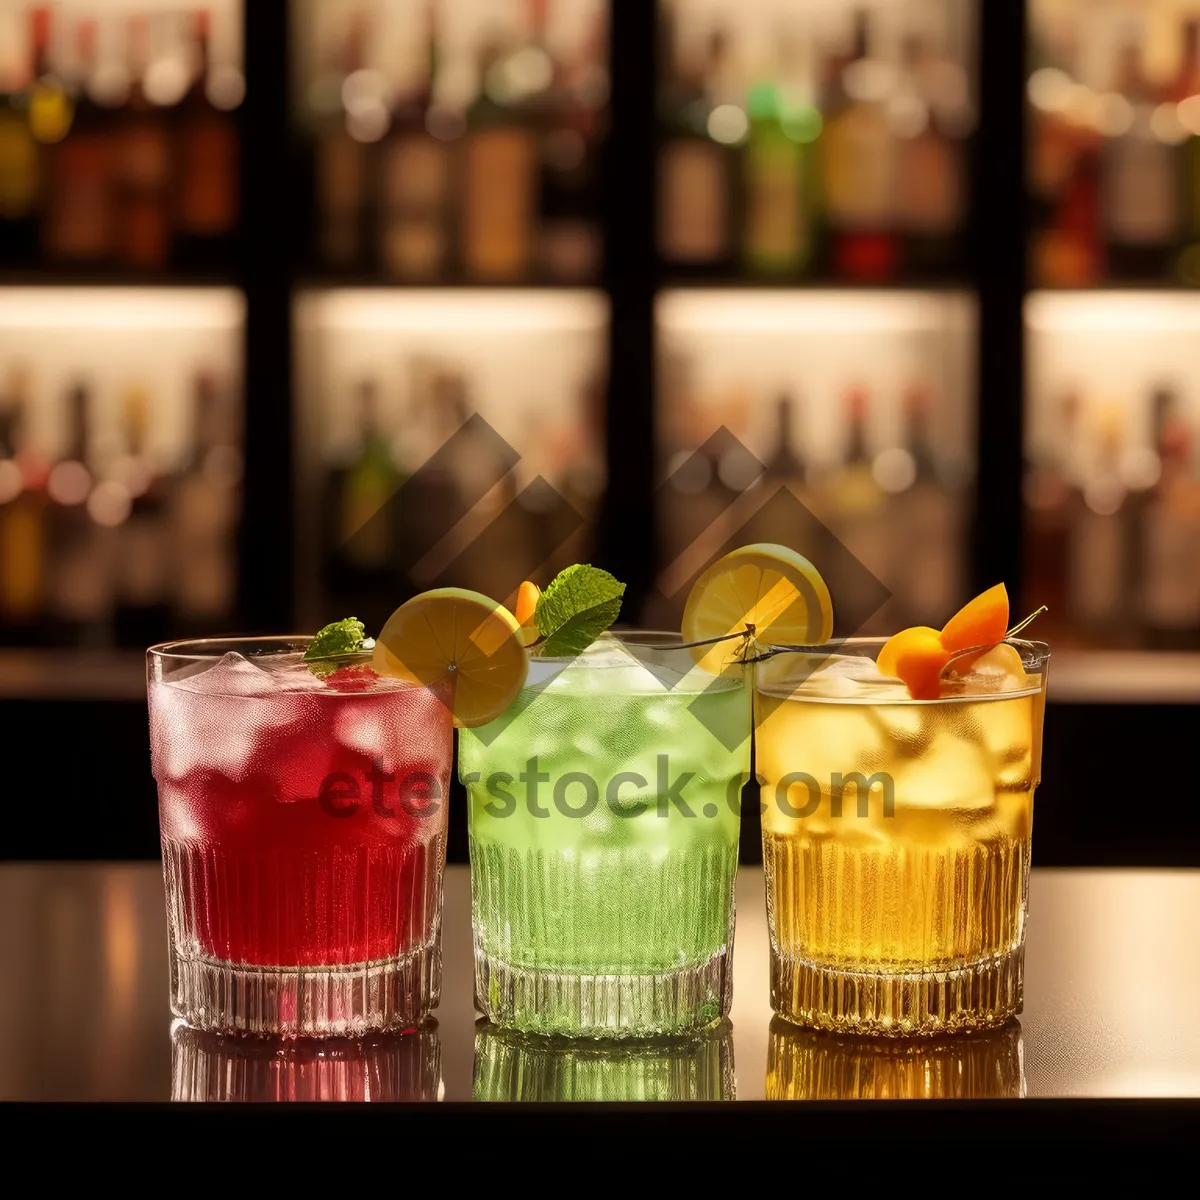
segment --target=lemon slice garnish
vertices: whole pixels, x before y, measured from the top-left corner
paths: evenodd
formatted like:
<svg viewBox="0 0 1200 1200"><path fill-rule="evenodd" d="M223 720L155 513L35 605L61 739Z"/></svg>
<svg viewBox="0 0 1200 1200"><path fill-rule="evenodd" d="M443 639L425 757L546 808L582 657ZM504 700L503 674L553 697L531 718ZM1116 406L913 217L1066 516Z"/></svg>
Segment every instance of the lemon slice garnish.
<svg viewBox="0 0 1200 1200"><path fill-rule="evenodd" d="M804 557L782 545L756 544L734 550L706 570L695 583L686 602L682 625L683 642L699 642L752 630L758 646L823 644L833 636L833 608L828 588L816 568ZM691 653L701 667L717 675L742 649L743 643L733 639L710 646L694 648Z"/></svg>
<svg viewBox="0 0 1200 1200"><path fill-rule="evenodd" d="M446 694L457 727L477 727L503 714L521 690L528 674L528 656L520 636L520 626L513 615L502 605L479 593L457 588L445 588L421 593L394 611L375 643L372 666L378 674L436 688Z"/></svg>

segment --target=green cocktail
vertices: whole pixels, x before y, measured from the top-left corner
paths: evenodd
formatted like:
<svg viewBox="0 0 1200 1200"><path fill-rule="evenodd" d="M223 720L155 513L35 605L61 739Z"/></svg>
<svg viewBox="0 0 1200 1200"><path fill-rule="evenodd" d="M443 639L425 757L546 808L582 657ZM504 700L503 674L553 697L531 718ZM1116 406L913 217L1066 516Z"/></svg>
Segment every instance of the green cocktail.
<svg viewBox="0 0 1200 1200"><path fill-rule="evenodd" d="M734 662L718 677L700 669L671 634L604 635L577 659L533 659L526 687L501 719L460 733L460 775L468 790L477 1004L496 1025L560 1034L638 1036L686 1031L712 1023L729 1012L740 790L749 773L751 707L744 668Z"/></svg>

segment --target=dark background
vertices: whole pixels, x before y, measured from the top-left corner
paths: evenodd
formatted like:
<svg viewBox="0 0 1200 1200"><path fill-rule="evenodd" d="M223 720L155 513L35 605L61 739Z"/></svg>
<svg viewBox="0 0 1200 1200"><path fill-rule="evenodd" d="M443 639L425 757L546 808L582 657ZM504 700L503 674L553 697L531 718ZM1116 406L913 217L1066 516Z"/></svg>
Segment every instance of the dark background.
<svg viewBox="0 0 1200 1200"><path fill-rule="evenodd" d="M288 0L254 0L246 5L245 60L248 92L240 111L243 216L232 268L222 279L243 289L247 306L244 347L246 411L245 513L239 549L238 626L246 633L290 630L294 618L292 290L302 281L312 223L304 145L291 133ZM980 4L979 125L971 144L972 198L965 280L978 299L977 482L970 534L969 583L973 593L1003 578L1014 595L1021 593L1024 351L1023 302L1026 294L1025 89L1026 17L1021 2ZM655 6L642 0L616 0L611 7L611 122L601 191L606 250L601 283L611 302L606 448L611 482L600 512L594 561L628 583L626 611L634 615L650 591L654 574L654 298L671 277L655 247ZM0 743L5 749L7 811L0 825L0 855L7 858L153 858L159 854L155 794L149 771L146 714L137 668L125 663L107 687L69 695L79 660L53 653L37 663L44 685L32 690L0 673ZM1114 692L1053 699L1047 708L1043 783L1038 795L1036 858L1038 865L1121 864L1194 865L1200 861L1200 791L1188 772L1197 723L1195 705L1163 702L1116 703ZM464 798L452 797L450 858L466 859ZM751 811L745 819L744 859L758 859L757 819Z"/></svg>

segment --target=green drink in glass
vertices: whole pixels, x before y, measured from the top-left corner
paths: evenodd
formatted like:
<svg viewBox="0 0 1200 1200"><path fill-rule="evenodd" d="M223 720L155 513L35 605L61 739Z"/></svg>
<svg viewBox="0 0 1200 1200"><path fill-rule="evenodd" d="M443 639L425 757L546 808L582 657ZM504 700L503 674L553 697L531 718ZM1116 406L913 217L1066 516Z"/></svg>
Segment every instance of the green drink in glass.
<svg viewBox="0 0 1200 1200"><path fill-rule="evenodd" d="M744 666L733 660L718 675L699 668L677 634L605 634L576 657L533 658L524 690L503 716L478 728L460 730L460 776L468 791L477 1005L496 1026L563 1035L640 1037L699 1029L728 1014L731 999L734 908L741 786L749 776L751 707Z"/></svg>

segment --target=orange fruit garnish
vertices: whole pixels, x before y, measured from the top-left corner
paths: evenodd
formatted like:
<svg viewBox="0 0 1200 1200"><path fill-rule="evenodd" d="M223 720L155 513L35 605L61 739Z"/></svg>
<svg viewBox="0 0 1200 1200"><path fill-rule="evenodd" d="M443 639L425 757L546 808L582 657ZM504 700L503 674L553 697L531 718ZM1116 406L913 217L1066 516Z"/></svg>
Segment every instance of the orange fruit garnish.
<svg viewBox="0 0 1200 1200"><path fill-rule="evenodd" d="M535 622L535 615L537 604L541 596L541 589L534 583L529 580L522 582L518 591L514 615L521 628L518 635L523 645L529 646L538 640L539 635Z"/></svg>
<svg viewBox="0 0 1200 1200"><path fill-rule="evenodd" d="M980 658L1005 638L1009 620L1009 600L1005 586L1002 582L973 599L951 618L940 632L929 627L912 627L892 636L877 655L877 664L883 675L904 680L913 699L938 699L940 694L940 677L948 662L953 658L955 673L965 675ZM960 652L980 647L976 653L966 654ZM1003 658L1004 666L1011 665L1008 658Z"/></svg>
<svg viewBox="0 0 1200 1200"><path fill-rule="evenodd" d="M973 647L989 647L1003 641L1009 624L1009 600L1005 586L1002 582L974 598L949 620L942 630L941 642L953 654ZM970 665L969 660L959 660L960 670Z"/></svg>
<svg viewBox="0 0 1200 1200"><path fill-rule="evenodd" d="M893 636L882 648L877 658L877 665L883 674L904 681L913 699L930 700L939 698L941 673L952 655L945 647L938 630L928 627L911 627Z"/></svg>

